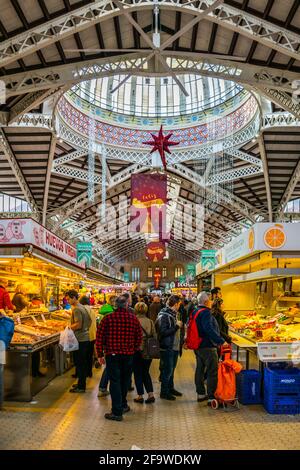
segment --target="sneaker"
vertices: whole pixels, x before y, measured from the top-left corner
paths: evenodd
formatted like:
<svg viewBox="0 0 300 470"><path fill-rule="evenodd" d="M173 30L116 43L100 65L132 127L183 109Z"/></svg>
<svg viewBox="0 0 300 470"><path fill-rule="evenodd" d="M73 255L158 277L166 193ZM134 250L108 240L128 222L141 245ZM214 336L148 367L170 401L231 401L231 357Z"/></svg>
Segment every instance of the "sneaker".
<svg viewBox="0 0 300 470"><path fill-rule="evenodd" d="M109 395L111 393L107 390L99 390L98 395L96 396L100 397L104 397Z"/></svg>
<svg viewBox="0 0 300 470"><path fill-rule="evenodd" d="M77 388L79 387L73 387L75 388L72 388L68 391L71 393L85 393L85 390L83 389Z"/></svg>
<svg viewBox="0 0 300 470"><path fill-rule="evenodd" d="M131 410L129 406L127 404L127 406L123 408L123 413L126 413L130 411Z"/></svg>
<svg viewBox="0 0 300 470"><path fill-rule="evenodd" d="M160 394L160 398L163 399L170 401L175 401L176 399L176 397L170 394L168 395Z"/></svg>
<svg viewBox="0 0 300 470"><path fill-rule="evenodd" d="M175 396L180 397L184 395L180 392L174 389L170 391L170 393Z"/></svg>
<svg viewBox="0 0 300 470"><path fill-rule="evenodd" d="M208 398L208 396L206 395L199 395L198 393L197 398L197 402L202 402L207 400Z"/></svg>
<svg viewBox="0 0 300 470"><path fill-rule="evenodd" d="M119 416L115 415L112 413L107 413L104 415L105 419L117 421L121 421L123 420L123 416Z"/></svg>
<svg viewBox="0 0 300 470"><path fill-rule="evenodd" d="M207 402L207 406L211 406L212 402L216 399L208 399Z"/></svg>

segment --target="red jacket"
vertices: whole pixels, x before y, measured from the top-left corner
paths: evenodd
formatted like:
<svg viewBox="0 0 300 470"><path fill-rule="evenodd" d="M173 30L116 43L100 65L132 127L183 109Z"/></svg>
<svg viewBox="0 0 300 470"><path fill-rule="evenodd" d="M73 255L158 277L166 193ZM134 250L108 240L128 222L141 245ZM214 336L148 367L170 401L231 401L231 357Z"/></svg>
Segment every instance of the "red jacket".
<svg viewBox="0 0 300 470"><path fill-rule="evenodd" d="M9 293L8 292L4 287L0 286L0 309L4 309L6 308L10 310L14 310L14 307L10 299Z"/></svg>

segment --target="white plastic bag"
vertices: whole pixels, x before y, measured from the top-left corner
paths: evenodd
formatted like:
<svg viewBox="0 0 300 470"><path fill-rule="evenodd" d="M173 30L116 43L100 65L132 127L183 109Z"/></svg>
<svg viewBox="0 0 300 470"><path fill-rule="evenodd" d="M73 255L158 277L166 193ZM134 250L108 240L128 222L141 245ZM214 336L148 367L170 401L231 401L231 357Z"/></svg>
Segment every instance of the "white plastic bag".
<svg viewBox="0 0 300 470"><path fill-rule="evenodd" d="M60 334L60 338L59 345L62 347L63 351L68 352L74 351L79 349L79 344L77 339L73 331L73 330L68 327L66 327Z"/></svg>

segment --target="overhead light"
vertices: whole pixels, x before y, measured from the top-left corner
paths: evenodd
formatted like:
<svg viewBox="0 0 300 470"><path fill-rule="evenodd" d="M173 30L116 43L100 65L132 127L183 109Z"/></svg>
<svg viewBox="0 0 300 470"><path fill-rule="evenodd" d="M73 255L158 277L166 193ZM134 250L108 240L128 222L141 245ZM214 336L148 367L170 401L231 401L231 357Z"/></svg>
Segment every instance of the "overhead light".
<svg viewBox="0 0 300 470"><path fill-rule="evenodd" d="M3 264L7 264L11 261L7 260L0 260L0 263Z"/></svg>
<svg viewBox="0 0 300 470"><path fill-rule="evenodd" d="M252 141L254 144L256 142L256 138L253 138Z"/></svg>
<svg viewBox="0 0 300 470"><path fill-rule="evenodd" d="M64 141L61 137L59 140L60 143L63 143Z"/></svg>

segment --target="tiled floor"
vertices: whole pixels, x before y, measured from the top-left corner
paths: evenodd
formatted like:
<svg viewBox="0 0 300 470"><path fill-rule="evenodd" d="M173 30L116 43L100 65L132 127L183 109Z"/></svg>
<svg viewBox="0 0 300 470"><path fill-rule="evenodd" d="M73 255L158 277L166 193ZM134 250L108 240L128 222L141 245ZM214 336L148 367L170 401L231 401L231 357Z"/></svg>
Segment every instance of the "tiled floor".
<svg viewBox="0 0 300 470"><path fill-rule="evenodd" d="M89 380L88 389L85 395L75 395L68 393L72 380L69 373L57 378L43 391L37 396L35 404L6 402L6 411L0 412L0 449L130 449L133 444L143 449L200 449L204 450L217 449L300 449L300 416L268 415L262 406L243 406L237 411L212 410L204 404L197 404L193 381L194 367L193 353L185 352L184 356L179 362L176 373L176 388L184 393L184 396L171 403L158 399L154 405L139 405L133 403L134 392L129 393L129 401L132 411L126 414L123 422L110 422L103 418L104 413L110 409L110 397L97 399L97 388L101 370L95 370L95 377ZM156 360L152 372L156 394L158 395L159 387Z"/></svg>

